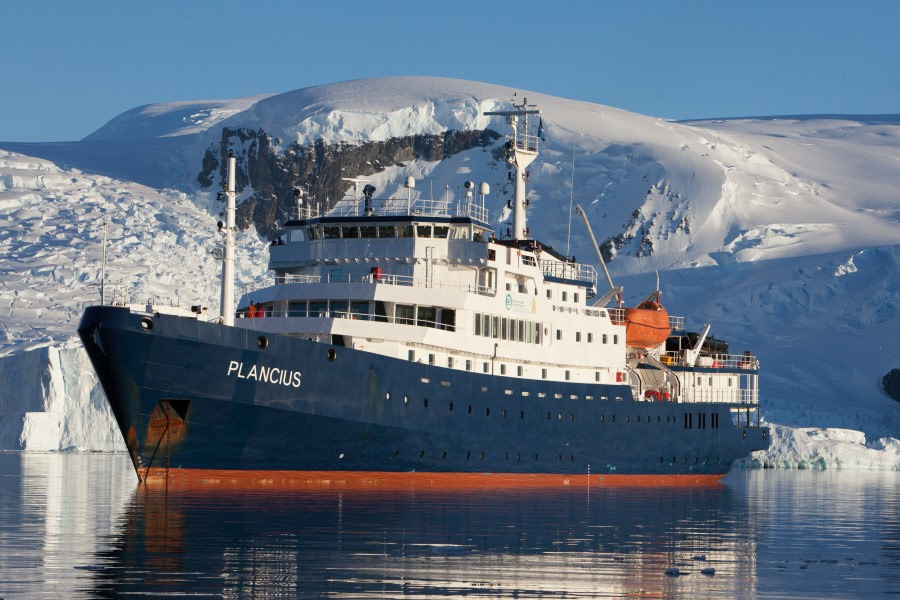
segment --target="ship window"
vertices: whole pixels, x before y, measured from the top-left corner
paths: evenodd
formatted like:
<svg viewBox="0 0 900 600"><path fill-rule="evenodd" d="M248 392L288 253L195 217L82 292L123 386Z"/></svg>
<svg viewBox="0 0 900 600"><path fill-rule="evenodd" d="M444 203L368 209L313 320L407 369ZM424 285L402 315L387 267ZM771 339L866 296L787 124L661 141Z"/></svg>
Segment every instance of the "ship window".
<svg viewBox="0 0 900 600"><path fill-rule="evenodd" d="M501 321L501 339L507 340L508 336L508 331L509 319L504 317Z"/></svg>
<svg viewBox="0 0 900 600"><path fill-rule="evenodd" d="M533 343L534 337L534 322L526 322L527 327L526 328L526 343Z"/></svg>
<svg viewBox="0 0 900 600"><path fill-rule="evenodd" d="M397 304L395 307L395 321L400 324L414 324L415 313L414 306Z"/></svg>
<svg viewBox="0 0 900 600"><path fill-rule="evenodd" d="M336 226L324 226L323 229L323 237L326 239L332 239L340 237L340 228Z"/></svg>
<svg viewBox="0 0 900 600"><path fill-rule="evenodd" d="M417 323L419 326L432 327L436 327L436 308L434 307L419 306L417 309Z"/></svg>
<svg viewBox="0 0 900 600"><path fill-rule="evenodd" d="M702 381L701 377L697 377L696 385L698 386L702 385Z"/></svg>
<svg viewBox="0 0 900 600"><path fill-rule="evenodd" d="M573 294L573 301L576 303L580 302L579 301L579 295L577 292Z"/></svg>
<svg viewBox="0 0 900 600"><path fill-rule="evenodd" d="M606 396L601 396L600 399L602 401L608 401L608 397Z"/></svg>
<svg viewBox="0 0 900 600"><path fill-rule="evenodd" d="M290 301L288 309L288 317L307 317L307 301Z"/></svg>
<svg viewBox="0 0 900 600"><path fill-rule="evenodd" d="M509 341L517 341L517 328L515 319L509 319Z"/></svg>
<svg viewBox="0 0 900 600"><path fill-rule="evenodd" d="M507 291L511 291L512 287L512 285L510 282L506 282L505 285L505 290Z"/></svg>
<svg viewBox="0 0 900 600"><path fill-rule="evenodd" d="M589 343L593 343L593 334L589 332L587 335L587 342Z"/></svg>
<svg viewBox="0 0 900 600"><path fill-rule="evenodd" d="M483 365L483 372L485 373L489 373L489 364L488 362L484 362Z"/></svg>
<svg viewBox="0 0 900 600"><path fill-rule="evenodd" d="M505 364L501 364L500 367L500 373L501 375L505 375L506 373L506 366Z"/></svg>
<svg viewBox="0 0 900 600"><path fill-rule="evenodd" d="M414 362L415 360L415 351L413 350L408 350L408 360Z"/></svg>
<svg viewBox="0 0 900 600"><path fill-rule="evenodd" d="M359 238L359 227L355 226L346 226L341 228L342 229L341 233L343 238Z"/></svg>
<svg viewBox="0 0 900 600"><path fill-rule="evenodd" d="M336 268L329 270L328 278L328 282L335 282L348 281L348 278L345 278L343 269Z"/></svg>
<svg viewBox="0 0 900 600"><path fill-rule="evenodd" d="M454 360L452 356L447 358L449 359L447 360L449 369L450 368L453 368L454 364Z"/></svg>
<svg viewBox="0 0 900 600"><path fill-rule="evenodd" d="M433 238L447 238L449 231L449 226L439 226L435 225L433 231Z"/></svg>
<svg viewBox="0 0 900 600"><path fill-rule="evenodd" d="M492 337L496 339L497 338L499 337L499 317L495 316L493 318L493 324Z"/></svg>
<svg viewBox="0 0 900 600"><path fill-rule="evenodd" d="M727 383L728 387L732 387L732 378L729 377L727 380Z"/></svg>
<svg viewBox="0 0 900 600"><path fill-rule="evenodd" d="M361 226L359 229L360 233L360 237L365 238L375 238L376 236L377 230L376 226Z"/></svg>
<svg viewBox="0 0 900 600"><path fill-rule="evenodd" d="M616 334L614 334L613 337L613 344L616 345L618 344L618 340L619 336Z"/></svg>
<svg viewBox="0 0 900 600"><path fill-rule="evenodd" d="M383 301L375 301L375 314L374 321L387 322L387 316L386 307Z"/></svg>
<svg viewBox="0 0 900 600"><path fill-rule="evenodd" d="M315 227L309 227L307 231L308 237L311 240L317 240L321 237L319 228Z"/></svg>
<svg viewBox="0 0 900 600"><path fill-rule="evenodd" d="M546 293L548 299L552 299L552 290L547 288Z"/></svg>
<svg viewBox="0 0 900 600"><path fill-rule="evenodd" d="M397 233L397 237L405 237L403 238L413 237L413 229L412 225L398 225L396 229Z"/></svg>
<svg viewBox="0 0 900 600"><path fill-rule="evenodd" d="M547 379L547 370L546 368L542 368L541 373L542 373L542 377L543 379Z"/></svg>
<svg viewBox="0 0 900 600"><path fill-rule="evenodd" d="M565 378L567 381L570 380L570 372L571 371L567 370L565 372Z"/></svg>
<svg viewBox="0 0 900 600"><path fill-rule="evenodd" d="M556 332L556 338L557 340L561 340L562 339L562 335L561 330L557 329Z"/></svg>
<svg viewBox="0 0 900 600"><path fill-rule="evenodd" d="M482 317L482 333L486 338L491 336L490 332L490 328L491 320L490 315L484 314Z"/></svg>
<svg viewBox="0 0 900 600"><path fill-rule="evenodd" d="M331 300L331 308L332 316L346 316L348 312L348 308L349 304L347 300Z"/></svg>
<svg viewBox="0 0 900 600"><path fill-rule="evenodd" d="M395 227L389 225L387 226L378 226L378 237L383 238L391 238L396 237Z"/></svg>
<svg viewBox="0 0 900 600"><path fill-rule="evenodd" d="M482 322L480 313L475 313L474 318L475 318L474 325L474 333L477 337L482 335L482 328L481 326Z"/></svg>
<svg viewBox="0 0 900 600"><path fill-rule="evenodd" d="M350 303L350 311L353 316L353 318L361 320L369 320L371 313L370 303L367 301L355 301Z"/></svg>
<svg viewBox="0 0 900 600"><path fill-rule="evenodd" d="M576 342L581 342L581 332L576 332Z"/></svg>
<svg viewBox="0 0 900 600"><path fill-rule="evenodd" d="M424 238L428 238L432 237L431 232L431 225L416 225L416 237Z"/></svg>
<svg viewBox="0 0 900 600"><path fill-rule="evenodd" d="M601 372L597 371L595 373L595 381L598 382L600 381L600 373Z"/></svg>
<svg viewBox="0 0 900 600"><path fill-rule="evenodd" d="M566 301L567 299L567 293L566 291L562 291L561 294L561 299L562 301Z"/></svg>
<svg viewBox="0 0 900 600"><path fill-rule="evenodd" d="M535 344L540 344L541 342L541 324L536 322L535 324L534 341Z"/></svg>
<svg viewBox="0 0 900 600"><path fill-rule="evenodd" d="M521 366L517 366L517 375L521 377L522 375L523 377L523 367Z"/></svg>
<svg viewBox="0 0 900 600"><path fill-rule="evenodd" d="M431 353L428 356L428 361L429 365L434 365L435 363L435 354Z"/></svg>
<svg viewBox="0 0 900 600"><path fill-rule="evenodd" d="M713 385L713 378L711 375L709 378L709 386L712 387Z"/></svg>
<svg viewBox="0 0 900 600"><path fill-rule="evenodd" d="M465 369L468 371L470 371L472 367L472 361L469 359L467 359L465 363Z"/></svg>
<svg viewBox="0 0 900 600"><path fill-rule="evenodd" d="M606 334L602 334L602 344L607 344L608 342L608 335Z"/></svg>
<svg viewBox="0 0 900 600"><path fill-rule="evenodd" d="M309 317L323 317L327 316L328 308L328 302L325 300L311 300L309 303Z"/></svg>

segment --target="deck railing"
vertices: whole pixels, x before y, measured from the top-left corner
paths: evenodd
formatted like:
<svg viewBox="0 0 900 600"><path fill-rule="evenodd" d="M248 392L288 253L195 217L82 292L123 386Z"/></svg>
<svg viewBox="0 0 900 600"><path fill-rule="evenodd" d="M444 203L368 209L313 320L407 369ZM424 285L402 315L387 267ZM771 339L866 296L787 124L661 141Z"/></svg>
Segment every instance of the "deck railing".
<svg viewBox="0 0 900 600"><path fill-rule="evenodd" d="M432 278L390 274L355 274L343 273L341 274L313 275L281 275L274 277L262 278L243 287L242 292L246 294L275 285L292 284L345 283L368 283L460 291L486 296L496 295L497 289L472 283L436 279Z"/></svg>
<svg viewBox="0 0 900 600"><path fill-rule="evenodd" d="M734 370L738 369L759 370L759 361L756 356L745 354L741 355L723 354L715 354L707 356L700 356L694 365L688 365L685 360L684 352L665 352L661 353L660 360L665 366L688 366Z"/></svg>

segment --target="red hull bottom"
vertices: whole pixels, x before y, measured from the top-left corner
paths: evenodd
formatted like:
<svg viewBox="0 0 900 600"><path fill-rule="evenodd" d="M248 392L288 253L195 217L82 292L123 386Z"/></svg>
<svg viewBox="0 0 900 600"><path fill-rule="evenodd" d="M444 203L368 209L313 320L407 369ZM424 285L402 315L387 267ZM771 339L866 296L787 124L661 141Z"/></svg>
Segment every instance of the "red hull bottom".
<svg viewBox="0 0 900 600"><path fill-rule="evenodd" d="M193 489L314 490L341 489L402 490L413 489L436 490L515 489L578 487L703 487L720 485L721 474L639 475L597 474L524 474L500 473L429 473L407 472L321 471L261 471L186 469L168 469L168 477L165 468L154 468L149 471L141 468L140 477L151 487L166 486L170 489Z"/></svg>

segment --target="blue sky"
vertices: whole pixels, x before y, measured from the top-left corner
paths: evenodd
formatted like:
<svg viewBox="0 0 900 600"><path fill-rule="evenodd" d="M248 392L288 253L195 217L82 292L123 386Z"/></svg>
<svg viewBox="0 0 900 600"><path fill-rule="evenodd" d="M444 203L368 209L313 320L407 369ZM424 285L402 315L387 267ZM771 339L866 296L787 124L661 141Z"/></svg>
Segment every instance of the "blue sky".
<svg viewBox="0 0 900 600"><path fill-rule="evenodd" d="M151 2L97 0L87 1L0 0L3 60L0 82L0 141L47 141L80 139L123 111L152 102L235 97L277 92L359 78L393 75L434 75L481 81L599 103L645 114L676 119L734 116L827 113L900 113L900 2L766 1L529 1L323 1L315 2L155 0Z"/></svg>

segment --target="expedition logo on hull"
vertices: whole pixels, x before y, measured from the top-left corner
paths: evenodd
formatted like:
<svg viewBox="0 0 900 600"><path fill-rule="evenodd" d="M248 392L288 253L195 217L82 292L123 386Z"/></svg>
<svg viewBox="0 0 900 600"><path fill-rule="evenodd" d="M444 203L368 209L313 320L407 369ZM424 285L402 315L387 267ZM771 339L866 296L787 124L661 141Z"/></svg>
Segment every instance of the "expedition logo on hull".
<svg viewBox="0 0 900 600"><path fill-rule="evenodd" d="M301 372L273 367L269 367L253 365L244 373L244 363L232 360L229 363L226 376L235 376L241 379L249 379L274 384L279 384L299 388L301 384Z"/></svg>

